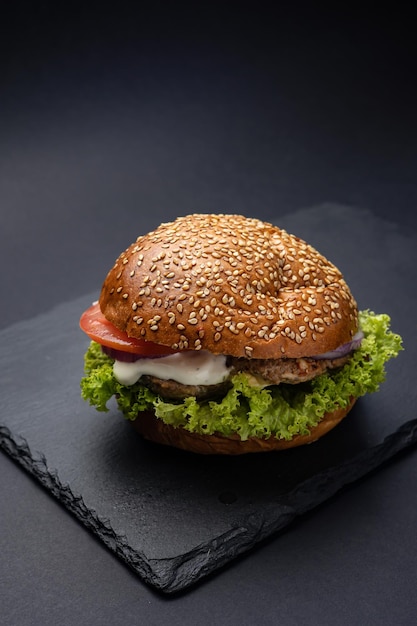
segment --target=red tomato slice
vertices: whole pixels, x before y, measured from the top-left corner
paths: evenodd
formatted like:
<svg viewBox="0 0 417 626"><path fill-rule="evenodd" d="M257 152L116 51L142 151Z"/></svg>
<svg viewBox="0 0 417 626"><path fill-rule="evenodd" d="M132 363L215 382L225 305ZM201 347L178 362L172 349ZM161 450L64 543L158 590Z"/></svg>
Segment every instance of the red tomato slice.
<svg viewBox="0 0 417 626"><path fill-rule="evenodd" d="M94 341L102 345L115 350L137 354L146 357L154 357L167 355L175 353L176 351L167 346L162 345L141 339L130 337L124 332L118 329L105 318L101 311L98 303L95 303L86 310L82 315L80 319L80 328Z"/></svg>

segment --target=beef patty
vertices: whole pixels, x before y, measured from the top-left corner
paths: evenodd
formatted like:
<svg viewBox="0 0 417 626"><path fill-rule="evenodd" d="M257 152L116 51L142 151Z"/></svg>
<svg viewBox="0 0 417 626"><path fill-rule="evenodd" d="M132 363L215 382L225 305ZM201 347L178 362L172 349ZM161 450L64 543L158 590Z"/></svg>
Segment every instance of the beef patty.
<svg viewBox="0 0 417 626"><path fill-rule="evenodd" d="M222 397L231 386L231 377L239 372L246 372L252 375L264 386L277 385L281 383L294 384L308 381L330 369L342 367L350 358L350 354L339 358L318 360L311 358L302 358L292 359L288 358L276 359L251 359L228 357L227 365L231 368L229 378L221 383L213 385L186 385L173 380L164 380L154 376L148 375L142 377L140 381L154 392L167 399L182 399L186 397L193 396L199 399Z"/></svg>

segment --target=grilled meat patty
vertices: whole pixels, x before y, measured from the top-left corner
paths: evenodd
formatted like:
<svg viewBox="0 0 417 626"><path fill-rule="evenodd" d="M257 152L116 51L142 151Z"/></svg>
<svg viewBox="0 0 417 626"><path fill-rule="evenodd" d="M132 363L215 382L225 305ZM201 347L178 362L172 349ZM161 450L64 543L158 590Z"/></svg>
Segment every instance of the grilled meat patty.
<svg viewBox="0 0 417 626"><path fill-rule="evenodd" d="M256 359L234 358L229 361L233 368L235 373L239 371L244 371L268 381L269 384L277 385L281 383L294 384L305 382L312 379L328 370L343 366L351 356L346 354L344 357L333 359L324 359L320 360L311 358L299 358L293 359L289 358L275 359Z"/></svg>
<svg viewBox="0 0 417 626"><path fill-rule="evenodd" d="M140 381L154 392L167 399L181 399L191 396L201 399L218 397L224 395L231 386L230 379L236 373L244 371L259 379L265 386L283 383L290 384L295 384L308 381L330 369L341 367L349 360L350 354L340 358L319 360L311 358L301 358L293 359L289 358L275 359L250 359L229 357L227 364L232 369L228 379L216 385L187 385L171 380L164 380L154 376L148 375L142 377Z"/></svg>

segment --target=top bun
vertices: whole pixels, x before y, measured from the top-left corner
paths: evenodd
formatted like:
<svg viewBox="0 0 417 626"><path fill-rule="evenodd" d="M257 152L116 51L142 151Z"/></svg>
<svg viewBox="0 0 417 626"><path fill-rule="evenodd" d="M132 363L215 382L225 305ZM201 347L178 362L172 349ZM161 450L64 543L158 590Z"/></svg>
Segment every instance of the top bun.
<svg viewBox="0 0 417 626"><path fill-rule="evenodd" d="M249 358L268 359L308 357L332 350L351 340L358 328L357 305L339 270L311 246L302 240L271 224L238 215L208 214L192 214L158 226L156 230L139 237L117 260L105 279L99 300L102 313L115 326L129 335L169 346L176 350L208 350L213 353Z"/></svg>

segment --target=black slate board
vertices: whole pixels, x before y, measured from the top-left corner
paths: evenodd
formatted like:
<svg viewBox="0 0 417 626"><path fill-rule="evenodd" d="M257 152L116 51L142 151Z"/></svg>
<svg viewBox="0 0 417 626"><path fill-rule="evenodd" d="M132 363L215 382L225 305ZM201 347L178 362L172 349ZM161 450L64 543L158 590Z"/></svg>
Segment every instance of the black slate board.
<svg viewBox="0 0 417 626"><path fill-rule="evenodd" d="M417 297L408 287L417 255L411 239L392 225L375 218L370 212L329 205L298 212L279 220L279 225L310 241L342 269L361 306L390 313L394 330L403 335L406 351L388 365L388 377L380 392L360 400L347 419L317 444L284 452L233 457L202 457L143 441L113 407L109 414L99 414L80 399L79 386L87 341L78 328L79 313L97 296L97 292L68 302L32 320L20 322L1 333L1 392L0 446L28 471L149 584L166 593L183 590L289 524L297 516L308 511L417 441L417 420L412 419L417 393L410 380L416 370L415 323L407 313ZM402 394L401 404L395 401Z"/></svg>

